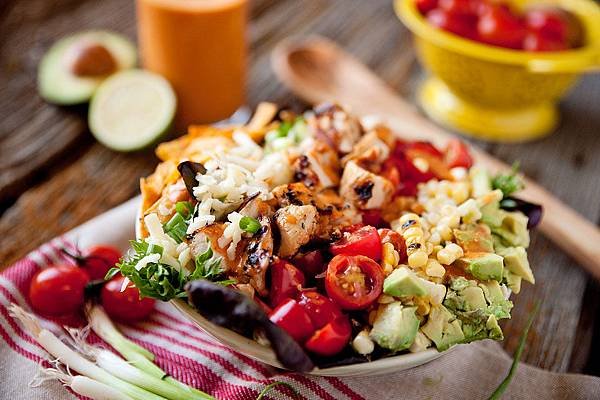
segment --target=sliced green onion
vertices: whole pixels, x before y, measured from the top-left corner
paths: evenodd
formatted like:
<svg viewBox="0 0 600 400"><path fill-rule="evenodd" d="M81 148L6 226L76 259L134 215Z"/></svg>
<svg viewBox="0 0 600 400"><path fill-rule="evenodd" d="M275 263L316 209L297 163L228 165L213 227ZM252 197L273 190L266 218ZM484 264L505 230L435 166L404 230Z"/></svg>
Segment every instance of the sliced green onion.
<svg viewBox="0 0 600 400"><path fill-rule="evenodd" d="M101 350L96 354L96 362L99 367L107 371L118 371L118 376L125 381L166 398L176 400L182 399L193 400L201 400L212 399L212 397L204 394L200 395L177 385L173 385L168 382L144 372L109 351Z"/></svg>
<svg viewBox="0 0 600 400"><path fill-rule="evenodd" d="M45 329L42 329L37 320L33 315L29 314L17 305L14 304L10 306L10 311L13 316L20 321L42 347L51 355L69 367L69 369L79 372L82 375L110 386L136 400L165 400L165 398L138 387L118 378L105 370L99 367L76 352L61 341L51 332Z"/></svg>
<svg viewBox="0 0 600 400"><path fill-rule="evenodd" d="M186 219L190 217L194 210L194 207L191 202L183 201L179 202L177 202L175 206L176 212L181 215Z"/></svg>
<svg viewBox="0 0 600 400"><path fill-rule="evenodd" d="M240 219L239 223L239 227L243 230L249 233L254 234L259 230L261 226L260 222L256 219L248 216L244 216Z"/></svg>

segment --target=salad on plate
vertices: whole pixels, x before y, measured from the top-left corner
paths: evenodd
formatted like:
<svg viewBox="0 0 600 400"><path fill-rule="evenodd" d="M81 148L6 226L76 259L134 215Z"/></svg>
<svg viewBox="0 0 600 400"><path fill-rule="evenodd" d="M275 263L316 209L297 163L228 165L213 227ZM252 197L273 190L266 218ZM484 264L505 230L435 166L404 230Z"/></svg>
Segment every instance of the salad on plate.
<svg viewBox="0 0 600 400"><path fill-rule="evenodd" d="M425 142L407 142L373 117L360 119L338 104L322 104L300 115L263 102L248 125L227 127L191 126L185 136L159 145L156 152L161 161L153 174L141 180L142 201L136 239L131 250L112 273L119 271L139 289L141 295L161 300L186 299L206 319L273 347L282 364L290 369L307 370L313 367L370 361L402 353L423 351L431 347L443 351L454 345L485 339L503 340L500 320L510 318L511 293L519 294L522 282L535 282L527 257L530 230L541 218L541 207L512 196L523 187L517 172L494 176L474 165L466 144L452 139L444 150Z"/></svg>

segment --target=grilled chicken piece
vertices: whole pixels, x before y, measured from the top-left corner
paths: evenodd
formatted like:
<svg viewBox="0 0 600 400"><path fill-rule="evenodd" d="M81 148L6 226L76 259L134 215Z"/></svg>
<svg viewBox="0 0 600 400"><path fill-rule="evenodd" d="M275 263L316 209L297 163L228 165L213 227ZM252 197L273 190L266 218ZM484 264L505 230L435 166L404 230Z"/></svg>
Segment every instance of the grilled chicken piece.
<svg viewBox="0 0 600 400"><path fill-rule="evenodd" d="M345 165L348 161L353 160L357 162L362 167L373 172L379 172L382 164L389 156L394 143L394 137L390 130L384 127L378 126L367 133L357 142L352 151L342 159L342 165Z"/></svg>
<svg viewBox="0 0 600 400"><path fill-rule="evenodd" d="M274 249L270 218L266 216L260 217L261 228L256 232L243 249L242 253L241 268L240 273L249 278L249 284L257 291L259 295L264 296L268 293L266 286L266 275Z"/></svg>
<svg viewBox="0 0 600 400"><path fill-rule="evenodd" d="M308 188L318 190L336 186L339 184L340 166L339 159L334 149L325 143L319 140L309 140L303 145L303 153L295 159L292 166L294 173L294 179L305 184Z"/></svg>
<svg viewBox="0 0 600 400"><path fill-rule="evenodd" d="M218 243L220 237L222 237L226 224L218 222L206 226L199 229L194 233L190 242L190 248L191 254L194 259L199 255L203 253L207 250L207 240L208 240L213 251L222 257L223 267L227 276L238 267L242 255L237 252L233 260L227 256L227 247L221 248ZM241 248L239 244L237 248Z"/></svg>
<svg viewBox="0 0 600 400"><path fill-rule="evenodd" d="M290 205L304 205L311 204L313 200L313 192L302 182L289 183L291 184L277 186L271 192L280 208Z"/></svg>
<svg viewBox="0 0 600 400"><path fill-rule="evenodd" d="M318 221L319 215L316 207L309 205L289 205L278 210L275 215L275 221L279 230L281 240L278 255L281 257L288 257L294 255L302 245L307 244L316 232L318 227Z"/></svg>
<svg viewBox="0 0 600 400"><path fill-rule="evenodd" d="M308 126L315 132L315 138L323 140L334 148L339 154L346 154L351 152L355 143L357 142L362 134L362 128L359 121L348 113L339 105L329 103L325 103L315 107L315 114L307 119Z"/></svg>
<svg viewBox="0 0 600 400"><path fill-rule="evenodd" d="M247 199L241 207L238 212L244 216L248 216L253 218L257 218L265 216L269 217L273 215L274 211L272 205L268 202L258 197L258 195L251 198Z"/></svg>
<svg viewBox="0 0 600 400"><path fill-rule="evenodd" d="M361 167L354 161L349 161L345 167L340 186L340 194L346 199L352 202L360 209L379 209L391 200L394 190L392 183L388 180Z"/></svg>

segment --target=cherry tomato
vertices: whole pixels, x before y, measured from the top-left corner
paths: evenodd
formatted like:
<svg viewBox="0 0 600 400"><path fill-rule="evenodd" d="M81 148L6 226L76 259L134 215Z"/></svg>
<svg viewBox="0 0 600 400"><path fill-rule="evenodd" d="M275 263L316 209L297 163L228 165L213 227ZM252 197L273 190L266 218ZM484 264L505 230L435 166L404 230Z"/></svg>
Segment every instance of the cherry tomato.
<svg viewBox="0 0 600 400"><path fill-rule="evenodd" d="M427 19L430 24L436 27L468 39L476 40L477 36L476 23L476 19L471 17L460 14L452 14L439 8L431 11L427 14Z"/></svg>
<svg viewBox="0 0 600 400"><path fill-rule="evenodd" d="M525 51L540 52L544 52L563 51L569 48L567 44L564 41L550 38L543 35L539 33L533 32L529 32L525 38L523 46Z"/></svg>
<svg viewBox="0 0 600 400"><path fill-rule="evenodd" d="M425 15L430 11L438 7L438 0L416 0L415 3L417 8L422 15Z"/></svg>
<svg viewBox="0 0 600 400"><path fill-rule="evenodd" d="M398 253L400 258L399 263L406 263L408 258L406 245L403 236L399 233L390 229L384 228L378 230L379 235L381 239L382 244L390 242Z"/></svg>
<svg viewBox="0 0 600 400"><path fill-rule="evenodd" d="M328 266L325 282L325 287L328 295L334 301L343 309L350 310L366 309L377 300L382 291L384 278L384 272L380 265L375 262L371 259L363 256L356 256L338 255L331 260Z"/></svg>
<svg viewBox="0 0 600 400"><path fill-rule="evenodd" d="M331 356L340 352L349 342L351 335L351 326L347 316L343 316L337 318L330 322L320 329L315 332L312 336L305 344L306 349L316 354L324 356Z"/></svg>
<svg viewBox="0 0 600 400"><path fill-rule="evenodd" d="M310 318L305 309L298 304L298 302L292 299L287 299L274 309L269 316L270 320L286 331L288 333L297 341L301 343L313 334L315 330L313 326Z"/></svg>
<svg viewBox="0 0 600 400"><path fill-rule="evenodd" d="M422 173L428 173L432 174L439 179L451 180L452 178L448 167L444 161L443 156L434 155L427 151L424 151L418 148L406 148L406 155L417 169L416 159L420 159L425 161L427 165L427 171L418 170Z"/></svg>
<svg viewBox="0 0 600 400"><path fill-rule="evenodd" d="M271 274L271 285L270 298L271 306L275 307L284 301L289 298L295 298L304 284L305 284L305 278L302 272L291 264L283 260L278 260L270 266Z"/></svg>
<svg viewBox="0 0 600 400"><path fill-rule="evenodd" d="M439 8L443 10L448 13L452 14L468 16L475 16L478 12L478 7L480 2L476 0L439 0Z"/></svg>
<svg viewBox="0 0 600 400"><path fill-rule="evenodd" d="M489 6L480 16L477 25L477 30L479 39L486 43L497 46L515 49L521 49L527 32L524 21L505 7L497 6Z"/></svg>
<svg viewBox="0 0 600 400"><path fill-rule="evenodd" d="M55 265L44 269L35 274L30 284L29 295L30 301L34 309L41 314L51 316L60 316L74 313L83 305L85 288L90 279L88 274L82 269L76 266L70 265Z"/></svg>
<svg viewBox="0 0 600 400"><path fill-rule="evenodd" d="M336 318L343 315L339 306L330 299L314 290L303 290L299 296L298 303L306 312L310 318L313 325L317 329L322 327Z"/></svg>
<svg viewBox="0 0 600 400"><path fill-rule="evenodd" d="M445 154L445 161L449 169L450 168L459 167L470 168L473 164L473 160L468 149L467 145L463 142L457 139L453 139L448 142Z"/></svg>
<svg viewBox="0 0 600 400"><path fill-rule="evenodd" d="M140 294L138 289L130 282L125 289L121 291L123 284L125 278L121 275L117 275L104 285L101 292L101 303L108 314L114 319L125 322L129 322L141 320L147 317L154 310L155 300L150 298L144 298L140 299Z"/></svg>
<svg viewBox="0 0 600 400"><path fill-rule="evenodd" d="M362 222L365 225L369 225L377 227L381 227L387 225L385 221L382 217L381 210L374 209L370 210L364 210L361 212Z"/></svg>
<svg viewBox="0 0 600 400"><path fill-rule="evenodd" d="M81 265L89 275L91 280L99 280L103 279L108 271L118 263L122 255L120 251L112 246L102 245L90 247L81 261Z"/></svg>
<svg viewBox="0 0 600 400"><path fill-rule="evenodd" d="M376 227L370 226L365 226L353 232L346 232L341 239L330 246L330 252L335 255L351 255L349 256L360 255L365 256L377 261L381 260L382 246Z"/></svg>
<svg viewBox="0 0 600 400"><path fill-rule="evenodd" d="M320 250L314 250L306 253L295 256L293 260L294 264L306 275L304 276L314 277L324 271L326 267L326 264L324 260Z"/></svg>
<svg viewBox="0 0 600 400"><path fill-rule="evenodd" d="M569 22L565 12L556 8L543 7L545 8L537 8L529 10L525 15L527 28L531 32L537 33L546 38L565 43L568 39L569 31Z"/></svg>

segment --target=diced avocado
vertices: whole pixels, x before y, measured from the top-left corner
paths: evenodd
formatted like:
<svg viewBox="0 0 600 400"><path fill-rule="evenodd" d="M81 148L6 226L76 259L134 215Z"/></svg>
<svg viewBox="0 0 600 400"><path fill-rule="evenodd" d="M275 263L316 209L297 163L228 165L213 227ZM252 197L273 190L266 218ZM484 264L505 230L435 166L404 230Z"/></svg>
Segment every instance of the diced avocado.
<svg viewBox="0 0 600 400"><path fill-rule="evenodd" d="M527 248L530 242L529 232L527 226L528 219L525 215L518 211L510 212L499 210L503 216L502 223L499 227L491 227L493 233L501 238L503 242L510 246L520 246Z"/></svg>
<svg viewBox="0 0 600 400"><path fill-rule="evenodd" d="M483 289L477 285L475 281L466 280L465 278L461 277L454 279L444 301L444 305L451 310L456 310L471 311L486 308L487 304Z"/></svg>
<svg viewBox="0 0 600 400"><path fill-rule="evenodd" d="M405 307L399 302L394 302L386 305L376 319L369 336L381 347L395 352L408 349L414 341L419 328L420 322L415 313L417 307Z"/></svg>
<svg viewBox="0 0 600 400"><path fill-rule="evenodd" d="M494 202L483 206L480 208L482 215L481 222L491 227L497 227L501 226L503 218L504 217L502 211L499 207L499 202Z"/></svg>
<svg viewBox="0 0 600 400"><path fill-rule="evenodd" d="M501 340L505 337L503 337L503 333L498 323L498 321L494 315L490 315L486 323L486 328L488 331L488 337L491 339L497 340Z"/></svg>
<svg viewBox="0 0 600 400"><path fill-rule="evenodd" d="M416 274L406 267L400 267L394 271L384 280L383 287L383 293L393 296L424 296L429 292L421 282L423 280L416 275Z"/></svg>
<svg viewBox="0 0 600 400"><path fill-rule="evenodd" d="M490 253L494 251L493 240L490 229L487 225L481 224L471 224L466 226L462 229L454 229L453 233L459 246L463 249L465 253L469 253L474 252L478 253L483 252Z"/></svg>
<svg viewBox="0 0 600 400"><path fill-rule="evenodd" d="M443 351L455 344L460 343L465 339L460 322L447 308L442 305L432 307L428 317L427 323L420 329L428 338L434 342L439 351Z"/></svg>
<svg viewBox="0 0 600 400"><path fill-rule="evenodd" d="M489 176L487 171L482 168L474 167L469 170L469 177L471 182L472 190L472 197L476 198L484 195L492 190L491 180Z"/></svg>
<svg viewBox="0 0 600 400"><path fill-rule="evenodd" d="M504 294L502 290L498 281L494 280L488 280L490 281L483 282L477 285L483 289L486 300L490 303L500 302L505 299Z"/></svg>
<svg viewBox="0 0 600 400"><path fill-rule="evenodd" d="M457 260L457 263L472 274L476 278L482 280L501 280L504 268L502 256L492 253L473 253Z"/></svg>
<svg viewBox="0 0 600 400"><path fill-rule="evenodd" d="M518 276L507 270L505 270L505 277L506 283L508 287L512 292L516 294L520 293L521 287L522 277Z"/></svg>
<svg viewBox="0 0 600 400"><path fill-rule="evenodd" d="M448 311L454 314L460 322L464 336L463 343L487 338L496 339L502 338L502 333L497 324L497 320L510 317L510 311L512 307L512 302L505 300L499 285L496 281L480 283L474 280L468 280L462 277L452 279L444 304Z"/></svg>
<svg viewBox="0 0 600 400"><path fill-rule="evenodd" d="M418 352L423 351L430 347L432 343L430 339L421 331L419 329L416 336L414 341L411 345L409 349L410 352L414 353Z"/></svg>
<svg viewBox="0 0 600 400"><path fill-rule="evenodd" d="M517 247L511 247L498 249L498 254L504 257L504 264L507 269L514 274L533 284L536 282L528 260L525 248L519 246Z"/></svg>
<svg viewBox="0 0 600 400"><path fill-rule="evenodd" d="M116 63L116 71L135 67L137 56L136 48L130 40L116 33L107 31L85 31L61 39L52 46L41 60L38 72L38 86L41 97L52 103L64 105L69 105L87 102L100 84L107 76L107 74L94 76L77 75L72 67L82 47L90 44L104 48L112 57ZM94 60L87 60L89 64L94 65Z"/></svg>

